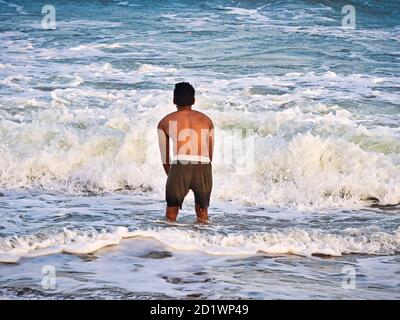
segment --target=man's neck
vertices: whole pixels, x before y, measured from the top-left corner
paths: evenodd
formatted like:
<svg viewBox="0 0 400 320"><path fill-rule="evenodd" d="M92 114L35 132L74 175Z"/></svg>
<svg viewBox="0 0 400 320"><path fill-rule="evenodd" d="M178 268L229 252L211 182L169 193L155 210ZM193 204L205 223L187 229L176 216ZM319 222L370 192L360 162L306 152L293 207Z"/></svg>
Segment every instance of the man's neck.
<svg viewBox="0 0 400 320"><path fill-rule="evenodd" d="M179 111L188 111L192 110L192 106L178 106L177 109Z"/></svg>

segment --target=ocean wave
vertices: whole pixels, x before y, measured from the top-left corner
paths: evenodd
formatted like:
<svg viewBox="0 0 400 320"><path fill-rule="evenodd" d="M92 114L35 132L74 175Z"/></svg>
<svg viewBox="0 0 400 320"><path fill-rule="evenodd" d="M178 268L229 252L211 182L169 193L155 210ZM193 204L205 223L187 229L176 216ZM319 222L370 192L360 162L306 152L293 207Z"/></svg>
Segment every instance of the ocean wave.
<svg viewBox="0 0 400 320"><path fill-rule="evenodd" d="M395 140L390 148L383 143L382 147L375 145L367 148L377 148L380 152L365 150L355 143L340 137L324 137L308 133L298 134L288 140L278 136L256 134L242 139L243 146L248 141L254 143L254 153L232 163L227 162L222 140L217 143L214 165L215 185L213 195L221 199L253 204L262 204L287 205L302 208L316 208L360 205L365 201L373 199L383 204L396 204L400 202L400 157L392 153L400 148ZM114 114L102 127L94 127L82 136L80 130L55 126L25 125L23 130L15 123L2 120L0 127L11 138L9 144L1 146L0 168L0 182L4 188L15 188L36 187L75 193L113 191L121 189L154 191L161 194L164 183L164 175L161 170L154 132L148 130L146 123L142 123L132 126L128 118L123 115ZM230 135L217 130L219 137ZM245 162L245 166L239 164Z"/></svg>
<svg viewBox="0 0 400 320"><path fill-rule="evenodd" d="M239 17L244 16L242 17L253 19L257 21L263 21L261 22L269 21L269 19L264 15L260 13L258 9L249 9L237 7L227 7L222 9L227 10L226 13L231 15L235 15Z"/></svg>
<svg viewBox="0 0 400 320"><path fill-rule="evenodd" d="M16 263L22 257L33 257L58 253L87 254L96 251L107 246L118 244L124 236L128 235L126 227L118 227L111 230L103 229L99 231L94 229L88 230L70 230L66 228L59 232L41 233L32 235L4 237L0 239L0 262L9 263Z"/></svg>
<svg viewBox="0 0 400 320"><path fill-rule="evenodd" d="M164 73L162 72L169 73L176 73L178 70L175 68L167 67L163 67L154 65L146 64L141 64L137 71L139 74L152 73Z"/></svg>
<svg viewBox="0 0 400 320"><path fill-rule="evenodd" d="M24 15L28 14L27 12L23 10L24 8L24 6L2 0L0 0L0 4L2 4L6 5L11 8L14 8L15 10L18 14L22 14Z"/></svg>
<svg viewBox="0 0 400 320"><path fill-rule="evenodd" d="M275 254L291 254L305 256L317 255L338 256L345 254L391 255L400 252L400 228L391 233L381 231L376 228L346 229L342 231L333 233L314 229L287 228L281 229L274 229L264 232L226 234L214 234L203 231L184 230L173 227L161 229L134 230L130 231L125 227L116 227L100 230L70 230L66 228L58 232L43 233L31 235L7 237L0 239L0 262L7 263L16 263L21 257L32 257L59 253L86 254L94 252L107 246L119 244L122 239L142 237L155 239L171 250L193 252L198 251L212 255L252 255L260 253Z"/></svg>
<svg viewBox="0 0 400 320"><path fill-rule="evenodd" d="M370 93L374 84L384 85L392 79L356 75L339 75L333 72L319 73L291 73L278 77L258 76L227 80L217 80L199 85L196 108L206 112L215 121L217 137L215 148L213 198L251 204L289 206L304 209L368 206L372 201L385 205L397 205L400 201L400 131L398 127L369 125L365 117L336 105L314 100L315 95L337 94L329 86L345 88L351 81L354 90L347 94L357 99L362 92ZM156 125L161 116L173 110L170 93L162 89L134 90L108 90L79 87L52 90L50 101L22 97L4 102L7 107L0 111L3 117L0 121L0 187L5 188L39 188L79 194L121 190L136 190L140 192L154 192L162 197L165 180L159 157L156 130ZM255 152L236 156L231 162L227 162L227 147L233 136L242 148L253 143ZM149 73L163 74L176 71L170 68L143 64L132 74ZM125 73L104 63L98 72L120 75ZM87 79L75 72L68 80L76 85ZM241 170L243 162L251 165L250 170ZM317 82L322 88L306 89ZM238 129L244 135L234 136ZM290 87L298 87L302 89L285 90Z"/></svg>

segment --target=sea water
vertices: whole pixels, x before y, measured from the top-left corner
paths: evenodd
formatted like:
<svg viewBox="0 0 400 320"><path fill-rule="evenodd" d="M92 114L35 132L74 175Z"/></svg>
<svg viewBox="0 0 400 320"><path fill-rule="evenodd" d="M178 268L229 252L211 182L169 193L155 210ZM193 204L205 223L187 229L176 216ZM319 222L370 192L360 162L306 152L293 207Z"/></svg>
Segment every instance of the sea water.
<svg viewBox="0 0 400 320"><path fill-rule="evenodd" d="M158 298L349 299L400 298L400 25L400 3L396 1L352 1L355 11L355 27L342 26L346 1L75 1L51 1L55 11L55 29L44 29L42 8L47 4L39 1L0 0L0 297L5 299ZM210 212L211 224L204 226L195 224L193 195L189 194L176 224L164 223L164 187L166 178L158 155L156 126L161 117L174 110L172 95L174 83L189 80L196 89L196 108L213 118L216 130L216 148L213 166L214 182ZM244 167L237 153L226 161L226 146L233 143L245 150Z"/></svg>

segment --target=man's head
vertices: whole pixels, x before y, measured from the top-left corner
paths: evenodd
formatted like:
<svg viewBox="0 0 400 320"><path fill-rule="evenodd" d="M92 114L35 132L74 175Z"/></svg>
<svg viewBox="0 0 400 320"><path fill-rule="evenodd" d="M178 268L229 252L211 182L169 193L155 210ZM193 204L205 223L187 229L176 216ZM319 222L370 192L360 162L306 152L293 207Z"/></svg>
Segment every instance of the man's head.
<svg viewBox="0 0 400 320"><path fill-rule="evenodd" d="M178 83L175 85L174 94L174 98L173 102L177 107L192 106L195 102L195 91L191 84L190 84L186 82L180 82L182 83Z"/></svg>

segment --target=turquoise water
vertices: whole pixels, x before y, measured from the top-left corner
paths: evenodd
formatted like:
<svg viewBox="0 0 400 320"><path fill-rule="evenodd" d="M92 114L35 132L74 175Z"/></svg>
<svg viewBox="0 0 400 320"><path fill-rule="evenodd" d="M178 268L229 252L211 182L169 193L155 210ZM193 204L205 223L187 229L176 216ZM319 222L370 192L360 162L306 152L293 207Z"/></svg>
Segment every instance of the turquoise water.
<svg viewBox="0 0 400 320"><path fill-rule="evenodd" d="M337 299L399 298L400 204L400 35L400 4L396 1L352 1L356 14L356 29L342 28L344 1L55 1L56 30L42 29L42 1L0 1L0 293L2 298L282 298ZM214 184L211 208L211 226L194 226L193 196L189 194L177 225L163 223L165 178L158 154L155 128L161 117L174 110L172 92L175 82L191 81L196 89L196 108L211 116L216 126L216 157L213 164ZM42 268L47 265L54 267L57 285L52 291L42 287ZM232 139L241 147L253 146L249 153L236 155L227 163L227 148ZM343 288L344 267L355 268L355 289ZM241 165L243 161L251 166L245 170Z"/></svg>

